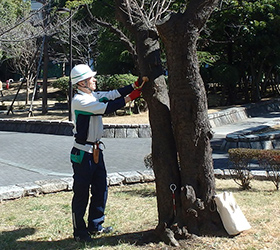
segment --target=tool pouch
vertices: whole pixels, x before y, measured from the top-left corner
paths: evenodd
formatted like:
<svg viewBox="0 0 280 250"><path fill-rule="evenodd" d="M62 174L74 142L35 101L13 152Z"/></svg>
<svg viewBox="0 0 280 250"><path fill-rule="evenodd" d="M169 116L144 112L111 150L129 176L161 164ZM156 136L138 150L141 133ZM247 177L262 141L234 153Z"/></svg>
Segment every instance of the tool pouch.
<svg viewBox="0 0 280 250"><path fill-rule="evenodd" d="M98 164L99 160L99 149L100 151L99 147L99 143L95 143L93 149L93 155L94 163L97 164Z"/></svg>

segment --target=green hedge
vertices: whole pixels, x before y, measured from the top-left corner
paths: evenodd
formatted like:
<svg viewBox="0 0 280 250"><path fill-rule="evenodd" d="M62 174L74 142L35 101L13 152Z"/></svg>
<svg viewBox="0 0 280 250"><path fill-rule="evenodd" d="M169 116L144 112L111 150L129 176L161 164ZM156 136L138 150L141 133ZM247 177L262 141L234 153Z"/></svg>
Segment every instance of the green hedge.
<svg viewBox="0 0 280 250"><path fill-rule="evenodd" d="M229 149L228 154L229 152L229 157L230 161L235 162L237 162L247 160L258 160L259 162L266 161L277 164L280 164L280 150L268 150L258 149L240 148L231 148L233 149Z"/></svg>
<svg viewBox="0 0 280 250"><path fill-rule="evenodd" d="M66 96L68 96L69 81L69 77L68 76L64 76L64 77L59 78L55 81L52 84L53 87L56 88L60 89L65 95Z"/></svg>
<svg viewBox="0 0 280 250"><path fill-rule="evenodd" d="M114 75L98 75L96 76L97 82L97 86L98 90L105 91L111 90L123 87L133 83L137 80L138 77L131 74L116 74Z"/></svg>

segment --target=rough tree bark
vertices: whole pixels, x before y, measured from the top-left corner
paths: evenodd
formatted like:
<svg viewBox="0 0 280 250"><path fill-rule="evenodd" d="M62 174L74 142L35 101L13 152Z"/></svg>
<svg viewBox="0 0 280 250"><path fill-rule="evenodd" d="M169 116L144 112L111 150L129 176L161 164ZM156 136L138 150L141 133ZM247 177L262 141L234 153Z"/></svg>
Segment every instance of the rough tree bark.
<svg viewBox="0 0 280 250"><path fill-rule="evenodd" d="M177 237L187 237L192 233L198 234L206 232L205 228L213 230L214 218L218 218L217 214L210 211L210 204L215 191L215 183L210 141L212 135L207 112L207 103L204 85L200 76L196 53L196 43L201 29L208 18L217 1L194 0L190 2L186 12L173 15L158 26L159 31L167 52L168 68L169 94L163 75L163 70L161 64L159 39L156 27L139 16L132 21L128 13L126 0L116 0L117 12L117 19L135 36L139 68L142 75L147 75L150 80L143 88L143 95L148 104L150 124L152 131L152 152L153 168L156 179L158 214L158 224L156 231L166 243L178 246ZM175 193L175 207L171 189L171 185L176 188Z"/></svg>
<svg viewBox="0 0 280 250"><path fill-rule="evenodd" d="M207 99L204 86L199 70L196 47L200 32L218 1L216 0L194 0L189 2L188 7L184 13L180 13L174 14L157 26L160 36L162 39L166 50L169 76L169 91L171 106L171 114L174 134L179 157L181 172L180 170L181 205L177 220L180 221L179 227L186 226L189 232L198 234L207 228L212 228L213 224L212 218L210 208L212 198L215 193L215 181L213 168L212 153L210 142L212 135L211 129L208 117Z"/></svg>

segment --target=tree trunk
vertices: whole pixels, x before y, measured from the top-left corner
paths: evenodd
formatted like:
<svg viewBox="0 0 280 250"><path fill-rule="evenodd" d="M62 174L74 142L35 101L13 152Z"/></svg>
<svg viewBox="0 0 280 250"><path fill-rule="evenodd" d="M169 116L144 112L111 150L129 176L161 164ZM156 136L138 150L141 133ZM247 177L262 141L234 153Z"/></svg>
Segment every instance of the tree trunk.
<svg viewBox="0 0 280 250"><path fill-rule="evenodd" d="M204 23L208 18L217 1L191 1L185 14L175 14L157 27L164 44L167 56L170 103L171 114L174 134L180 162L180 195L181 199L177 208L177 221L179 228L185 228L191 233L199 234L206 231L212 230L215 224L220 227L217 214L211 211L212 198L215 193L215 182L213 166L212 153L210 142L212 137L212 133L208 117L207 97L202 79L199 72L196 46L200 31Z"/></svg>
<svg viewBox="0 0 280 250"><path fill-rule="evenodd" d="M152 130L152 152L153 168L156 179L158 214L158 224L156 231L167 244L178 246L177 236L184 237L188 236L188 232L201 234L202 225L209 228L212 224L212 218L217 218L217 213L212 213L209 208L215 191L215 184L210 142L212 136L208 119L206 95L203 82L199 73L196 54L196 41L199 34L192 26L180 25L176 26L176 20L172 19L159 27L166 48L168 59L169 93L164 79L160 56L160 48L158 34L154 27L146 26L145 22L129 23L129 19L122 10L124 4L122 0L116 0L118 6L123 6L117 10L117 17L133 34L136 40L139 70L142 76L148 76L150 80L145 85L143 89L143 95L148 104L150 125ZM180 163L178 165L178 154ZM170 95L171 104L169 100Z"/></svg>
<svg viewBox="0 0 280 250"><path fill-rule="evenodd" d="M176 206L180 207L180 189L181 185L180 174L177 157L177 151L172 127L168 92L164 77L162 74L163 70L160 62L159 43L156 39L148 36L153 32L145 30L145 31L137 33L137 40L143 42L137 42L137 49L140 71L144 75L148 75L150 80L143 90L144 97L147 102L149 110L149 117L152 133L152 152L153 168L155 175L155 179L157 194L158 217L159 223L156 230L164 241L169 245L170 241L173 245L178 245L173 233L170 229L175 222L176 211L174 210L173 195L171 188L172 183L175 188L174 192L176 199Z"/></svg>
<svg viewBox="0 0 280 250"><path fill-rule="evenodd" d="M28 105L29 103L29 99L30 89L30 85L31 85L29 80L27 80L26 85L25 101L25 105Z"/></svg>

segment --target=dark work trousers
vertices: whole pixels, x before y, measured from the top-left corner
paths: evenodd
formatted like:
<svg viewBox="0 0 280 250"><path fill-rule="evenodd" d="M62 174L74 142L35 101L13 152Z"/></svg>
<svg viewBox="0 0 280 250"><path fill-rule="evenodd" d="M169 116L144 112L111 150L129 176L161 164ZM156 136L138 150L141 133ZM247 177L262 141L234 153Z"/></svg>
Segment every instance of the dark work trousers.
<svg viewBox="0 0 280 250"><path fill-rule="evenodd" d="M104 221L104 214L107 198L108 191L107 184L107 175L104 162L103 155L101 149L99 155L99 161L96 165L93 160L93 154L89 153L73 148L71 152L71 160L74 173L73 178L74 178L73 189L74 194L72 201L72 215L74 231L74 236L82 237L88 235L89 231L102 230L102 224ZM89 189L91 194L88 215L88 226L87 228L84 219L84 217L89 200Z"/></svg>

